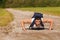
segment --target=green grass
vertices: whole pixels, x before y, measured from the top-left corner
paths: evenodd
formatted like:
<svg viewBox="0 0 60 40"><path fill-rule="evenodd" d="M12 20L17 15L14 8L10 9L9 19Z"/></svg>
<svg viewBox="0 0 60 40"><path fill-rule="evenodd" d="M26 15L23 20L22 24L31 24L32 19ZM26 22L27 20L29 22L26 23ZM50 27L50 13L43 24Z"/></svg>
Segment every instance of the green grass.
<svg viewBox="0 0 60 40"><path fill-rule="evenodd" d="M14 8L18 10L28 11L39 12L46 14L55 15L56 16L60 16L60 7L30 7L26 8Z"/></svg>
<svg viewBox="0 0 60 40"><path fill-rule="evenodd" d="M0 8L0 26L5 26L10 22L13 20L13 15L5 10L5 9Z"/></svg>

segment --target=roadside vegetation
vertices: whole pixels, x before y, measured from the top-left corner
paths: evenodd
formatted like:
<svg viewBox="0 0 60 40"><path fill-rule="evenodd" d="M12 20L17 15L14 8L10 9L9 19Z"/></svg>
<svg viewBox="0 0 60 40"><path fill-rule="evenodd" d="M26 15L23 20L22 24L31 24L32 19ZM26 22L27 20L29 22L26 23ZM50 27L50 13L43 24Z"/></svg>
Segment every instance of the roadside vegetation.
<svg viewBox="0 0 60 40"><path fill-rule="evenodd" d="M60 7L23 7L25 8L21 7L23 8L15 8L13 9L19 10L28 11L39 12L46 14L55 15L56 16L60 16Z"/></svg>
<svg viewBox="0 0 60 40"><path fill-rule="evenodd" d="M13 15L5 10L6 9L0 8L0 26L5 26L10 22L13 20Z"/></svg>

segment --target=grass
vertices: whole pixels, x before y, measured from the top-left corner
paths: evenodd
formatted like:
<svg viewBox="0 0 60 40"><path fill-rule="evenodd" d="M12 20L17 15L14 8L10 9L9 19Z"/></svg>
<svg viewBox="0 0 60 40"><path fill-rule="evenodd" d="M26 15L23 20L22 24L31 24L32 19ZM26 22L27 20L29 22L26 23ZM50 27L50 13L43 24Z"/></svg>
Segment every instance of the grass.
<svg viewBox="0 0 60 40"><path fill-rule="evenodd" d="M28 11L39 12L46 14L55 15L56 16L60 16L60 7L29 7L25 8L14 8L18 10Z"/></svg>
<svg viewBox="0 0 60 40"><path fill-rule="evenodd" d="M10 22L13 20L13 15L5 10L6 9L0 8L0 26L5 26Z"/></svg>

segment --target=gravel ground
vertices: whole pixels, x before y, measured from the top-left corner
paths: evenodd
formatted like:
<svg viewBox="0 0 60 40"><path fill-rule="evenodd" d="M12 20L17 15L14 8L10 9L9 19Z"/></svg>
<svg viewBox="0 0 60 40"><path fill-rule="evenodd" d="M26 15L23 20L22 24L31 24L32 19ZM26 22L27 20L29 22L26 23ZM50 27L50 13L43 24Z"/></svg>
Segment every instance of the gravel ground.
<svg viewBox="0 0 60 40"><path fill-rule="evenodd" d="M9 29L11 29L11 33L10 31L9 34L3 33L0 32L0 40L60 40L60 20L59 22L60 18L60 17L56 16L53 16L44 14L44 18L50 18L54 20L54 26L53 27L54 29L50 31L48 30L27 30L27 32L22 31L20 25L20 20L26 18L31 18L34 13L35 12L26 11L16 10L9 8L6 9L6 10L14 15L14 21L11 22L9 26L10 27L14 27ZM46 26L48 29L49 24L45 24L45 28ZM25 26L28 27L28 25Z"/></svg>

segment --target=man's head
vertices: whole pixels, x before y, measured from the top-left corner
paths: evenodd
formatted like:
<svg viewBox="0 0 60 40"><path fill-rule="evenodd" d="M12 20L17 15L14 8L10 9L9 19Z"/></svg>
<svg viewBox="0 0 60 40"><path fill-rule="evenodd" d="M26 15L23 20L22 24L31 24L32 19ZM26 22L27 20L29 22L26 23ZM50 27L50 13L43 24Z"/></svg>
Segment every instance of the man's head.
<svg viewBox="0 0 60 40"><path fill-rule="evenodd" d="M36 17L35 20L35 25L40 25L40 21L41 21L39 17Z"/></svg>

